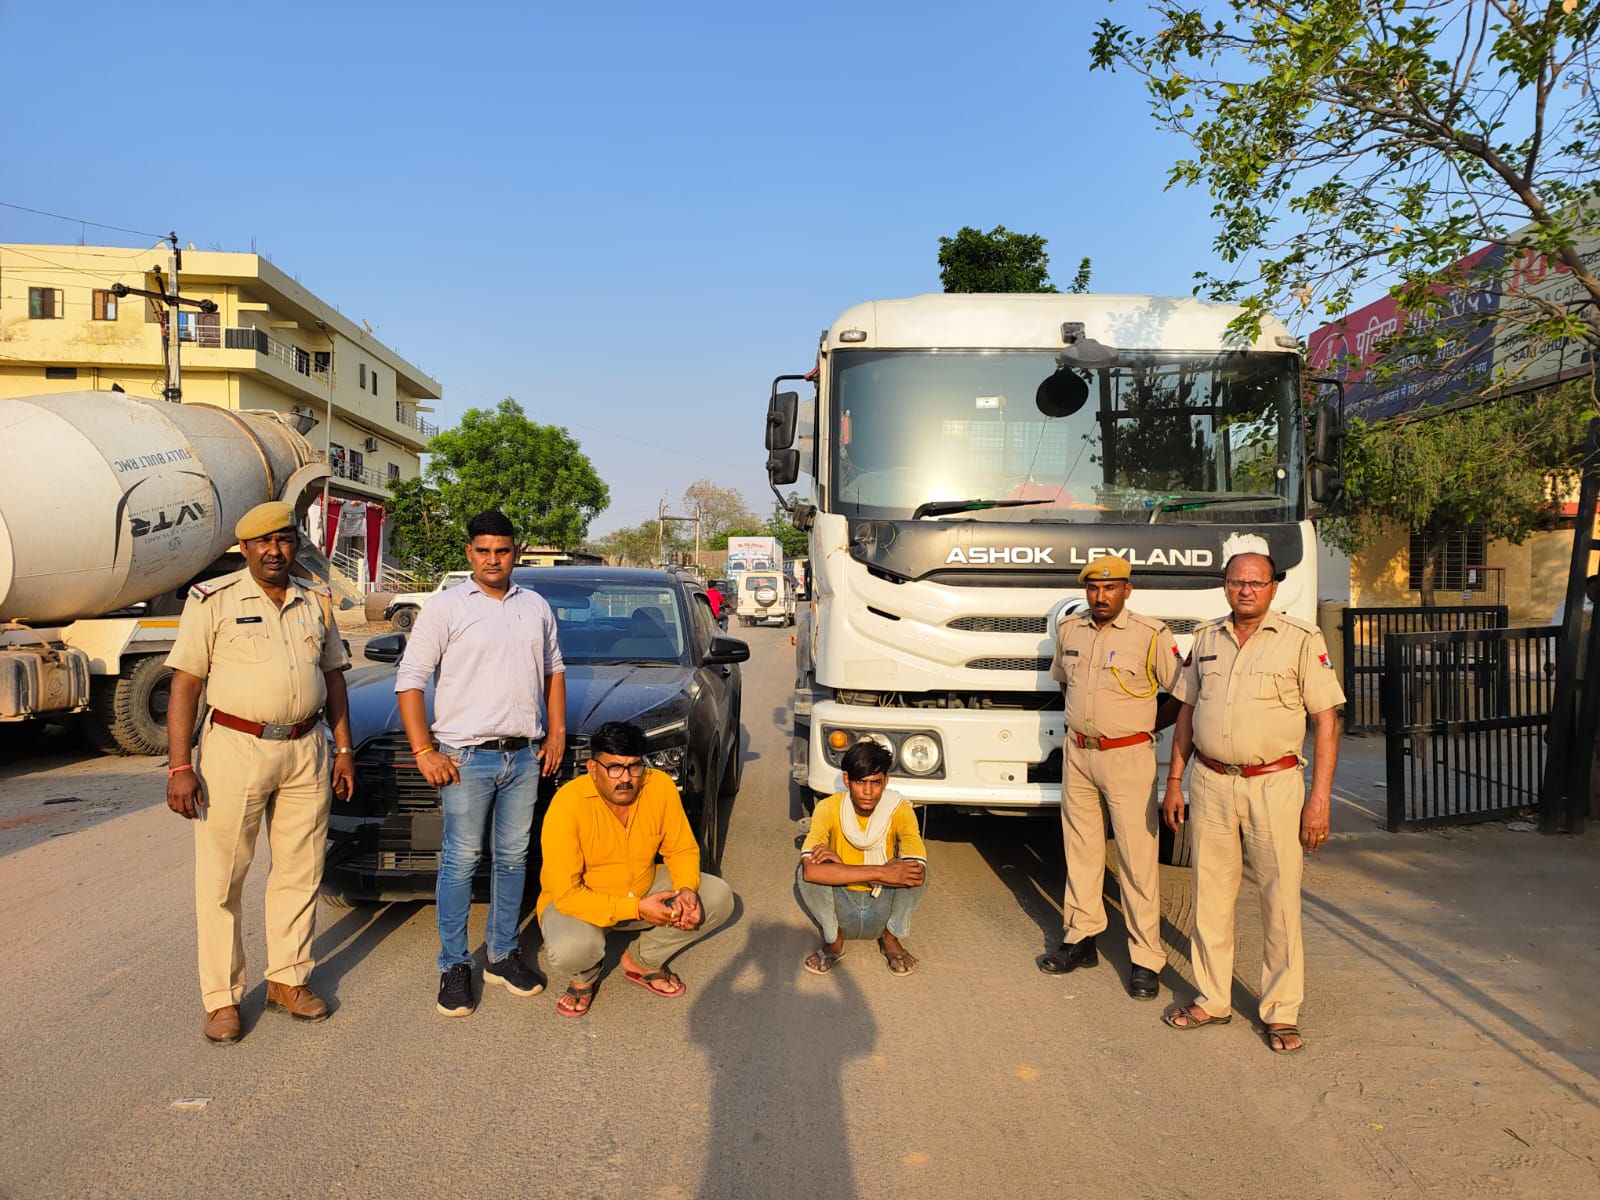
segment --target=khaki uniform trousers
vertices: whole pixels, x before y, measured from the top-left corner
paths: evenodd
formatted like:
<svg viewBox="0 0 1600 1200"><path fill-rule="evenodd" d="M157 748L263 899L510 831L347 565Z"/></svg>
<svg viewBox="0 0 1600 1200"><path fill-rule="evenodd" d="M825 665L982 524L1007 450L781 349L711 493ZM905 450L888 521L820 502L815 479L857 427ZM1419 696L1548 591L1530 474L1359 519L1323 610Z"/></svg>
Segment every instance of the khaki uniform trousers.
<svg viewBox="0 0 1600 1200"><path fill-rule="evenodd" d="M1301 770L1288 770L1247 779L1219 774L1197 762L1190 771L1189 810L1194 857L1195 927L1193 962L1199 994L1195 1002L1212 1017L1231 1014L1235 937L1235 909L1244 859L1248 861L1260 893L1264 943L1259 1012L1263 1023L1296 1023L1304 995L1304 962L1301 921L1301 887L1304 858L1300 832L1305 783Z"/></svg>
<svg viewBox="0 0 1600 1200"><path fill-rule="evenodd" d="M265 896L267 980L291 986L304 984L310 976L318 889L322 875L330 801L330 748L318 729L294 741L271 741L208 724L202 738L197 770L207 802L195 824L195 881L199 974L206 1011L240 1003L245 991L244 957L240 920L242 887L252 862L263 816L272 860Z"/></svg>
<svg viewBox="0 0 1600 1200"><path fill-rule="evenodd" d="M1116 850L1118 878L1132 964L1159 971L1167 964L1160 937L1160 914L1157 811L1152 792L1157 763L1153 743L1103 750L1083 749L1074 744L1069 732L1066 747L1062 815L1067 874L1063 907L1064 923L1063 941L1072 944L1105 931L1107 922L1103 893L1106 852L1102 797L1110 817Z"/></svg>

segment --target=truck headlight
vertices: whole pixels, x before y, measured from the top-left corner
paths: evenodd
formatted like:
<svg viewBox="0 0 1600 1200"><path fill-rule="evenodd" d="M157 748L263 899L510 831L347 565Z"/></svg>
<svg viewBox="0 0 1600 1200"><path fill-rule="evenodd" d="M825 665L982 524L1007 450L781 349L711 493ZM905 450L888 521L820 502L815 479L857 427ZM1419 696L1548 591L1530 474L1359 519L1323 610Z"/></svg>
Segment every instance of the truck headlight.
<svg viewBox="0 0 1600 1200"><path fill-rule="evenodd" d="M941 750L937 740L926 734L918 733L906 738L900 749L900 761L904 769L911 774L919 776L929 775L938 769L941 761Z"/></svg>

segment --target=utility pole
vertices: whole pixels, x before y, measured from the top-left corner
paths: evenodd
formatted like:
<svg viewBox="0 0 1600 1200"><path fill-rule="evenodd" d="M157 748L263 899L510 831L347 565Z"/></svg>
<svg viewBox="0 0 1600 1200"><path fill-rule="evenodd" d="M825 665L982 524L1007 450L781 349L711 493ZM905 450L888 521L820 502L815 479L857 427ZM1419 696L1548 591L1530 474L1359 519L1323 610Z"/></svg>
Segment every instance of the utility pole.
<svg viewBox="0 0 1600 1200"><path fill-rule="evenodd" d="M694 523L696 532L695 559L695 568L699 570L700 548L701 510L698 503L693 517L665 514L665 500L658 504L658 563L665 567L664 552L664 525L668 522Z"/></svg>
<svg viewBox="0 0 1600 1200"><path fill-rule="evenodd" d="M179 291L179 271L181 267L181 252L178 247L178 238L174 230L168 236L172 249L169 261L169 275L165 292L133 287L117 282L110 289L115 296L139 295L157 302L165 306L167 348L164 399L176 403L181 402L181 369L179 358L180 334L178 316L181 305L190 305L209 315L217 311L217 305L210 299L194 299L183 297Z"/></svg>

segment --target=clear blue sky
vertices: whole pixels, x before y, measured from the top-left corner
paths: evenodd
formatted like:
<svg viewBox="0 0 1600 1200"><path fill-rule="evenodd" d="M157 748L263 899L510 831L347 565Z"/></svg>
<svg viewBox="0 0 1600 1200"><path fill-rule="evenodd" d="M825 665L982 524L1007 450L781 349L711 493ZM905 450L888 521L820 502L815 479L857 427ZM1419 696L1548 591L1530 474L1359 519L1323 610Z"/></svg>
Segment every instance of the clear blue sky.
<svg viewBox="0 0 1600 1200"><path fill-rule="evenodd" d="M759 513L770 511L761 436L771 377L809 368L819 330L857 301L938 290L937 239L966 224L1045 235L1056 281L1069 282L1082 254L1094 259L1093 291L1187 294L1195 269L1213 266L1207 196L1162 188L1182 144L1156 132L1136 80L1087 70L1092 23L1106 13L1129 21L1139 6L1083 0L977 6L937 0L916 4L313 4L170 6L0 2L10 114L0 131L0 201L181 238L203 249L259 251L443 382L442 423L511 394L535 420L567 426L611 487L612 503L590 532L638 523L700 476L741 489ZM0 209L0 241L144 244L139 238Z"/></svg>

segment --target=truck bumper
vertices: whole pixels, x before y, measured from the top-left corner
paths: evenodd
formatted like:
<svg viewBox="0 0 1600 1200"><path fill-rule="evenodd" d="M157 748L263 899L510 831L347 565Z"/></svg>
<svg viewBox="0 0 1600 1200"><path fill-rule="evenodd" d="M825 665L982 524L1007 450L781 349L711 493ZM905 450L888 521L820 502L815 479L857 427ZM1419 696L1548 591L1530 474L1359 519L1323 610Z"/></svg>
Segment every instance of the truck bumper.
<svg viewBox="0 0 1600 1200"><path fill-rule="evenodd" d="M884 734L895 746L911 733L926 732L938 739L941 751L940 770L932 777L912 776L896 759L889 784L912 803L946 805L977 809L1045 808L1059 806L1064 716L1060 710L1027 711L884 708L842 704L832 700L816 702L811 709L806 783L813 793L826 795L843 789L842 777L823 740L832 729L844 729L853 735Z"/></svg>

